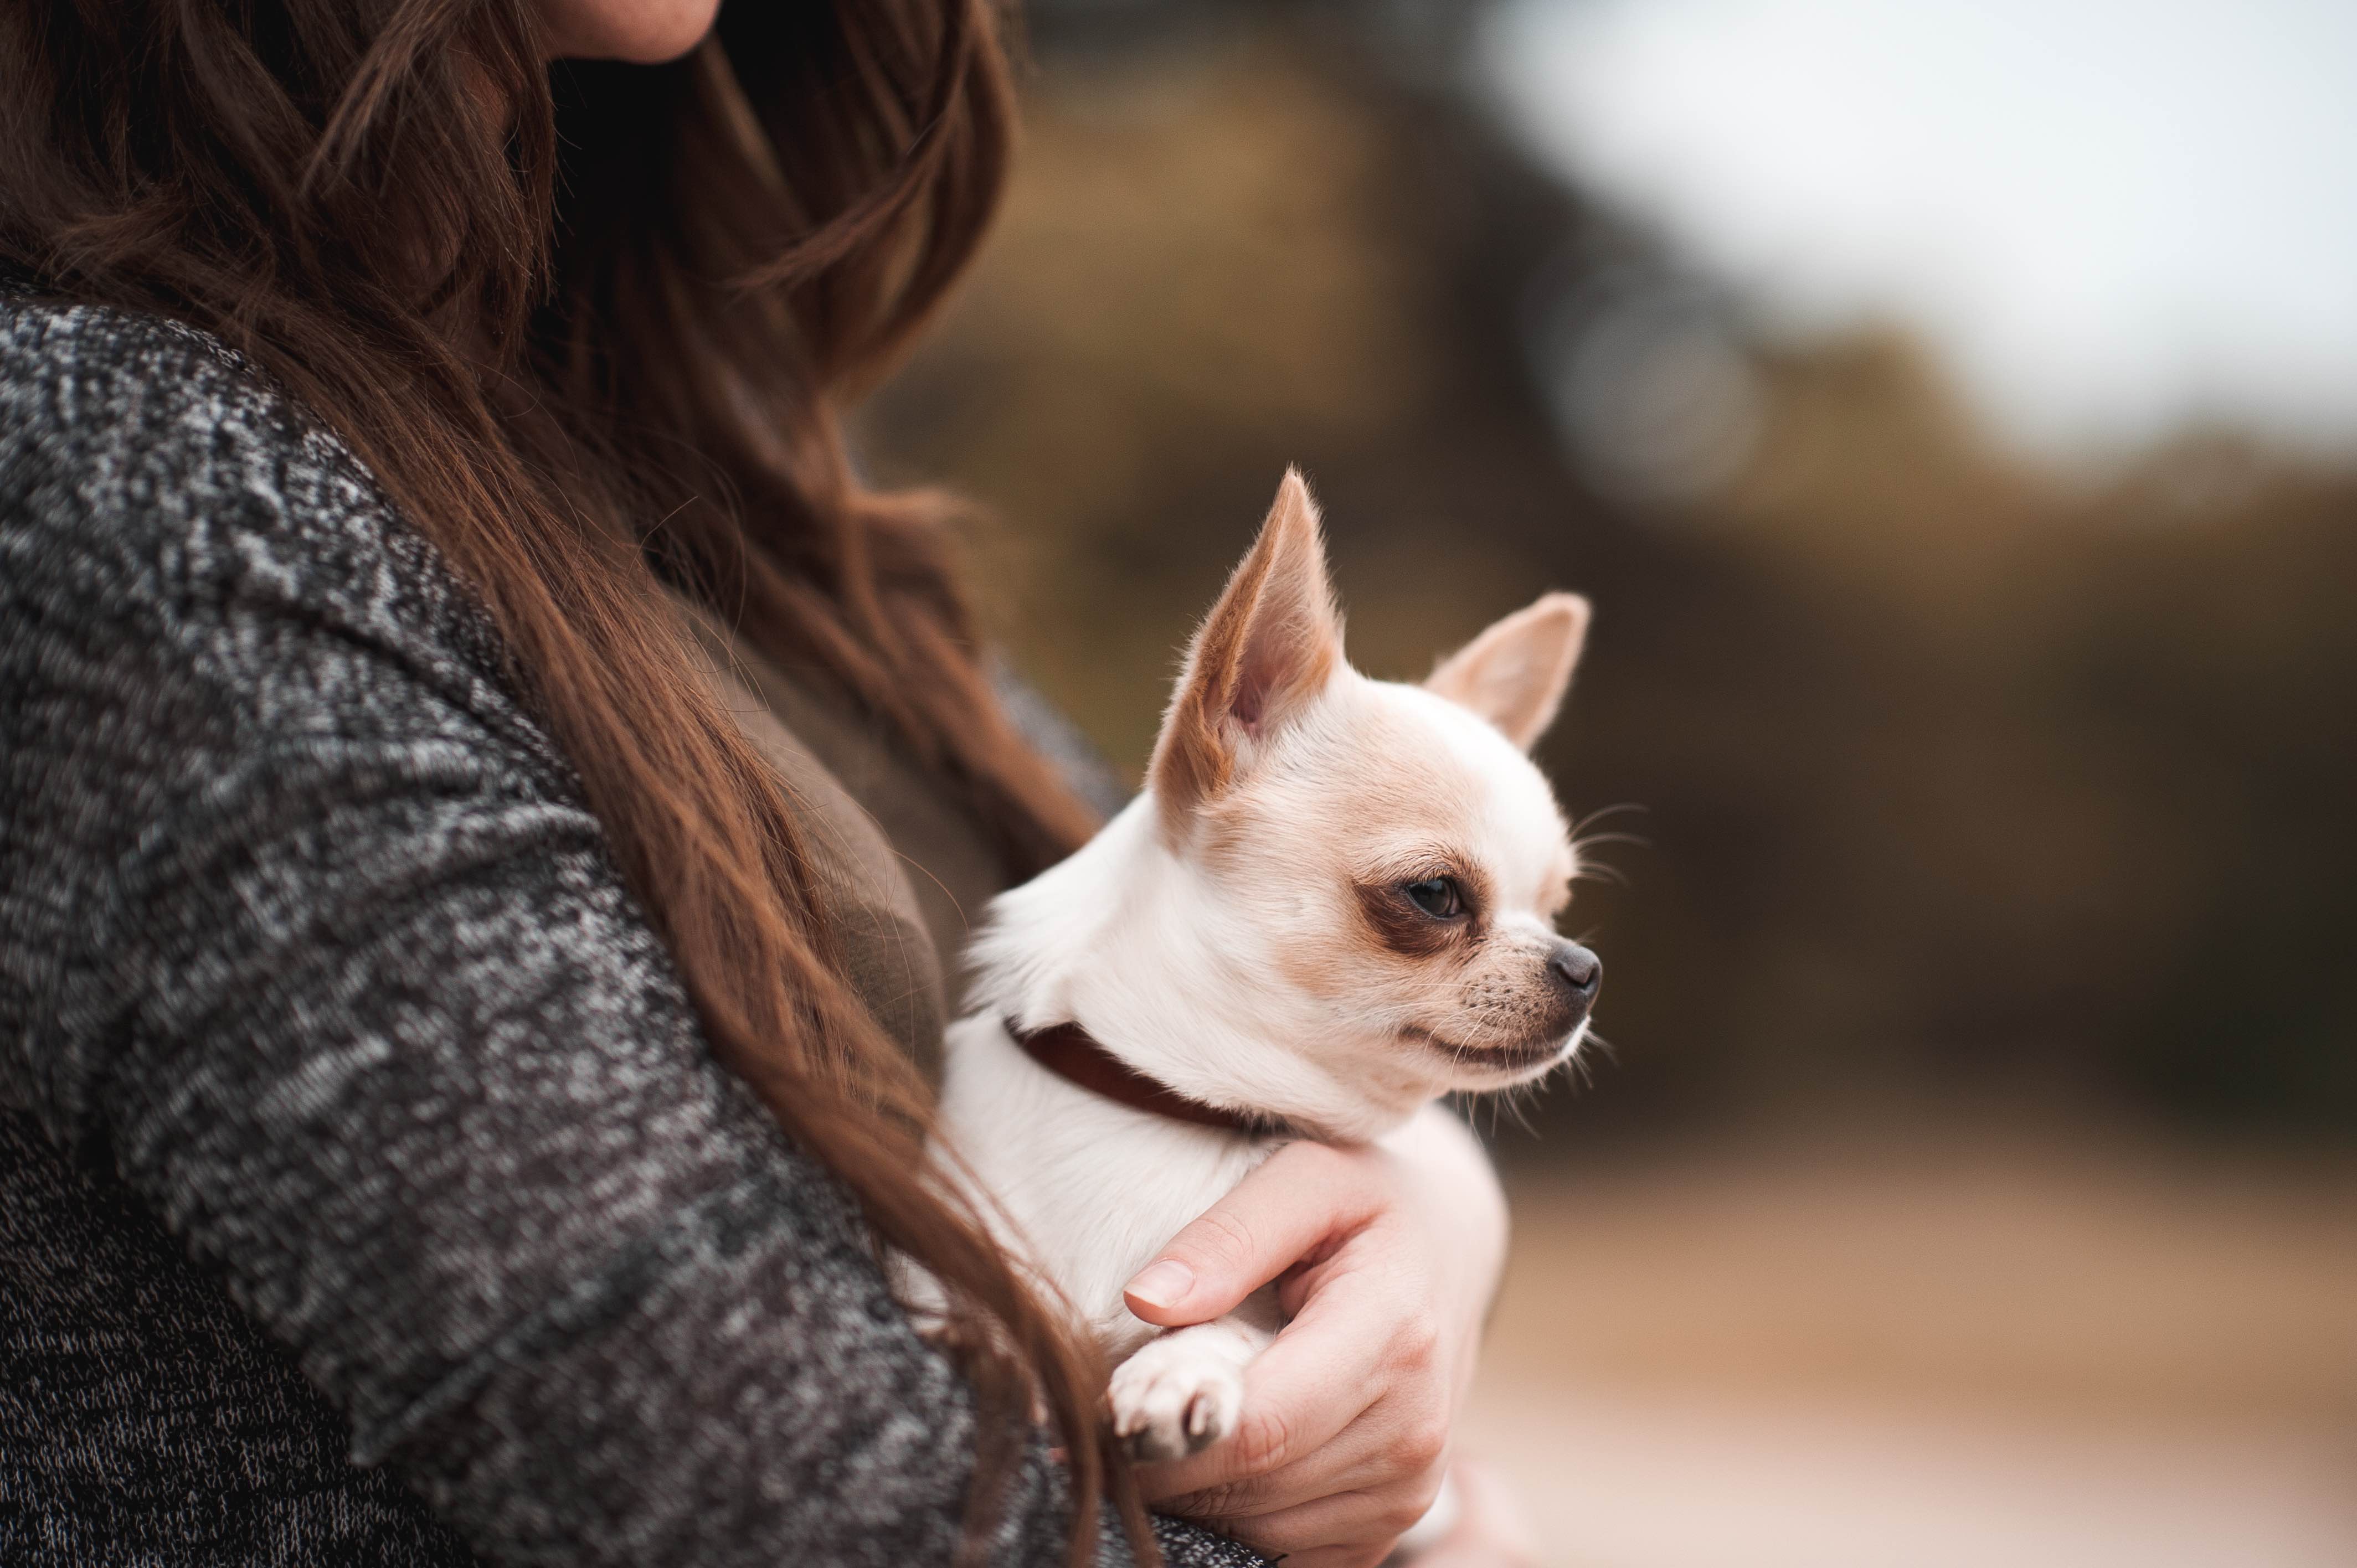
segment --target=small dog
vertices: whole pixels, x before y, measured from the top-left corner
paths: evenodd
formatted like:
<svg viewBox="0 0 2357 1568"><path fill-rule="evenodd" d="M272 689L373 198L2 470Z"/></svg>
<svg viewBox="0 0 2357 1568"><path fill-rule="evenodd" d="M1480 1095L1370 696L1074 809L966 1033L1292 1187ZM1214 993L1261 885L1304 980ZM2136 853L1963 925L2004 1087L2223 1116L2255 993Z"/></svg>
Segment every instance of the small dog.
<svg viewBox="0 0 2357 1568"><path fill-rule="evenodd" d="M1240 1418L1243 1369L1282 1327L1273 1286L1217 1322L1164 1332L1126 1311L1123 1286L1169 1239L1288 1139L1375 1141L1444 1092L1496 1090L1532 1080L1572 1056L1584 1038L1601 973L1596 956L1554 931L1577 865L1565 819L1526 751L1551 723L1580 651L1589 615L1586 600L1553 593L1486 630L1418 687L1368 680L1345 663L1314 501L1297 472L1288 470L1262 532L1193 641L1152 758L1147 788L1093 840L1063 863L995 901L971 950L973 1011L951 1028L940 1121L960 1161L941 1162L951 1179L970 1181L1005 1246L1075 1308L1115 1367L1107 1394L1115 1430L1141 1459L1176 1458L1228 1436Z"/></svg>

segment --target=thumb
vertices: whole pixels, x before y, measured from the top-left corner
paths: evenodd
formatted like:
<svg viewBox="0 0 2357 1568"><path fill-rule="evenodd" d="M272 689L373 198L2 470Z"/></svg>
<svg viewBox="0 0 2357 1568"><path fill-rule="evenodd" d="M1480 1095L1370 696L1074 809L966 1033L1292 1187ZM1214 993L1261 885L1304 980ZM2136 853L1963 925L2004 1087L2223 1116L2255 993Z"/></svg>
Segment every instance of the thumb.
<svg viewBox="0 0 2357 1568"><path fill-rule="evenodd" d="M1146 1322L1173 1327L1210 1321L1233 1309L1245 1298L1329 1240L1362 1227L1372 1213L1372 1203L1342 1155L1318 1144L1296 1144L1280 1150L1178 1233L1126 1285L1124 1297L1131 1312Z"/></svg>

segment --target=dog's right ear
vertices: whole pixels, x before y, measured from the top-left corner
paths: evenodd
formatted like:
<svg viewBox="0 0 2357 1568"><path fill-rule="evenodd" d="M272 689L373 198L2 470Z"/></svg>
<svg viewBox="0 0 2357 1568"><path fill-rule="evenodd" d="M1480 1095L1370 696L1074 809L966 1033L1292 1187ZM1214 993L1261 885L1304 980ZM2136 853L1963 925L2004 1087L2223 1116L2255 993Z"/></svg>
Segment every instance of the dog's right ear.
<svg viewBox="0 0 2357 1568"><path fill-rule="evenodd" d="M1526 752L1553 722L1582 650L1590 617L1588 601L1574 594L1552 593L1496 623L1437 667L1426 688L1481 715Z"/></svg>
<svg viewBox="0 0 2357 1568"><path fill-rule="evenodd" d="M1194 639L1153 757L1148 778L1166 827L1182 833L1190 816L1231 788L1269 740L1304 712L1342 665L1340 624L1334 605L1316 505L1297 469L1288 469L1259 536Z"/></svg>

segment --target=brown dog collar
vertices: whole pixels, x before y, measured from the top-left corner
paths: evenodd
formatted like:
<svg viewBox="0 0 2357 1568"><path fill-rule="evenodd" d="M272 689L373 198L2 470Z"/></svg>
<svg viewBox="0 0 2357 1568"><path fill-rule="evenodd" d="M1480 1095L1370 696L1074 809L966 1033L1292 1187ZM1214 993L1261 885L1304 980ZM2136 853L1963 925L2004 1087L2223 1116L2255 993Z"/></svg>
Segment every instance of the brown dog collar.
<svg viewBox="0 0 2357 1568"><path fill-rule="evenodd" d="M1004 1022L1008 1036L1039 1065L1078 1087L1114 1102L1178 1121L1257 1137L1290 1133L1283 1119L1227 1110L1186 1096L1126 1064L1077 1023L1064 1022L1033 1031L1021 1028L1010 1018Z"/></svg>

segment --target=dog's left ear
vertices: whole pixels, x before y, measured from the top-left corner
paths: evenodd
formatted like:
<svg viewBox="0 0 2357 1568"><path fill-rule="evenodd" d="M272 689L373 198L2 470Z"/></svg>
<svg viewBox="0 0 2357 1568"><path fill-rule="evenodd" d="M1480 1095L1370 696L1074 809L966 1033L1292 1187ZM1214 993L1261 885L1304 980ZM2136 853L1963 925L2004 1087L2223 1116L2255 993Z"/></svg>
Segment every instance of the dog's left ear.
<svg viewBox="0 0 2357 1568"><path fill-rule="evenodd" d="M1266 743L1303 713L1342 665L1341 628L1333 600L1316 505L1298 470L1288 468L1262 530L1192 643L1150 766L1148 779L1167 824L1181 832L1193 812L1229 789Z"/></svg>
<svg viewBox="0 0 2357 1568"><path fill-rule="evenodd" d="M1553 722L1581 652L1590 617L1589 602L1576 594L1552 593L1492 625L1460 650L1442 661L1425 683L1427 689L1480 714L1527 752Z"/></svg>

